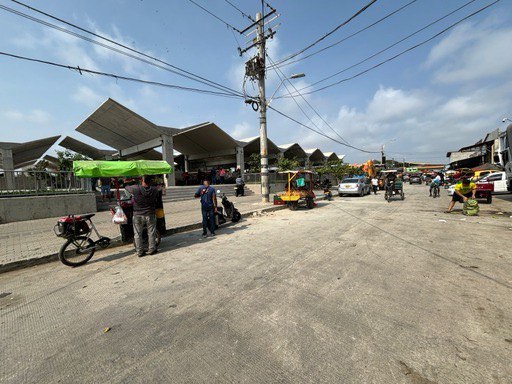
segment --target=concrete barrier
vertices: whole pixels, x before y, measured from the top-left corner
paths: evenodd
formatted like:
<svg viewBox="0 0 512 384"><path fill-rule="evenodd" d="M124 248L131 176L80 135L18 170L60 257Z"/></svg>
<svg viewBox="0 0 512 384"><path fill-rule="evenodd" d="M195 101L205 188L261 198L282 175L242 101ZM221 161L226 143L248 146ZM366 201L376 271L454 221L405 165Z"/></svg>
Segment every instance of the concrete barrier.
<svg viewBox="0 0 512 384"><path fill-rule="evenodd" d="M0 198L0 223L5 223L62 216L75 213L88 213L97 212L95 195L92 193L86 193L82 194L53 195L43 196L17 197L10 197Z"/></svg>

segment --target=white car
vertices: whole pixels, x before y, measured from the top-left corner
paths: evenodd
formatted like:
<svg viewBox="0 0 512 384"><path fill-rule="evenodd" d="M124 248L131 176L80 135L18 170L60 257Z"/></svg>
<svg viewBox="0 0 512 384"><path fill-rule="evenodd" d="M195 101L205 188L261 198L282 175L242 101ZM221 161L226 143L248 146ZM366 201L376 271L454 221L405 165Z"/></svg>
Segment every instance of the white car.
<svg viewBox="0 0 512 384"><path fill-rule="evenodd" d="M505 172L493 172L495 173L488 174L478 179L477 181L488 182L492 182L494 185L494 193L504 193L508 192L507 183L507 176Z"/></svg>
<svg viewBox="0 0 512 384"><path fill-rule="evenodd" d="M366 183L364 178L346 178L339 184L338 189L338 193L340 197L344 195L357 195L361 197L365 195L370 194L370 184Z"/></svg>

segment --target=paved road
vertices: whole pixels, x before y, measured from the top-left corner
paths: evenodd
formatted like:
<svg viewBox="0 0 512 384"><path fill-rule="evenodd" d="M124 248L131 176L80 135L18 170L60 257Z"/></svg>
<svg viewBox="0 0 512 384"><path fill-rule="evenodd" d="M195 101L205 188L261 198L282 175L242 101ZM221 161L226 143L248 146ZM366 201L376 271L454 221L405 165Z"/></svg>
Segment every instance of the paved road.
<svg viewBox="0 0 512 384"><path fill-rule="evenodd" d="M159 255L138 259L129 246L100 253L86 266L73 269L52 263L0 275L0 382L5 383L240 383L511 383L512 379L512 239L512 203L503 198L484 208L480 217L440 214L449 201L446 195L434 201L425 197L425 186L406 186L407 200L385 203L382 195L359 198L337 198L331 202L321 202L314 211L281 211L245 220L221 231L216 238L201 241L199 230L165 238Z"/></svg>
<svg viewBox="0 0 512 384"><path fill-rule="evenodd" d="M0 266L15 262L40 258L48 255L57 254L63 241L55 236L53 228L59 218L49 218L19 222L0 224L0 247L3 251L0 255ZM164 210L166 214L166 221L168 229L195 224L201 221L199 204L197 200L192 199L184 201L170 202L164 204ZM112 238L119 237L119 227L111 223L111 216L109 212L105 211L97 213L93 220L98 230L101 234ZM244 213L262 209L270 205L261 204L261 196L252 195L243 197L229 197L240 211Z"/></svg>

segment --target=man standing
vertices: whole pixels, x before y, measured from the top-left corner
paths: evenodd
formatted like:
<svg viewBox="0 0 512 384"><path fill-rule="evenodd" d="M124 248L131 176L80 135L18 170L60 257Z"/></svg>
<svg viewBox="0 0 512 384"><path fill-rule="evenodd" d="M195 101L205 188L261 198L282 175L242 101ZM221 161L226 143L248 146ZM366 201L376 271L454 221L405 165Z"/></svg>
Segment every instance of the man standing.
<svg viewBox="0 0 512 384"><path fill-rule="evenodd" d="M219 173L219 182L220 184L224 184L225 180L226 172L224 168L220 168Z"/></svg>
<svg viewBox="0 0 512 384"><path fill-rule="evenodd" d="M142 234L145 227L148 235L148 248L147 252L152 255L157 253L156 238L156 214L155 214L158 196L158 192L157 188L151 185L151 176L143 176L142 181L142 185L132 185L125 188L133 197L134 201L133 223L134 229L134 236L136 253L140 257L145 255L146 251L143 247L143 241Z"/></svg>
<svg viewBox="0 0 512 384"><path fill-rule="evenodd" d="M106 201L105 200L107 197L109 202L110 201L111 187L111 178L109 177L101 177L100 179L101 185L101 189L102 201Z"/></svg>
<svg viewBox="0 0 512 384"><path fill-rule="evenodd" d="M203 182L203 186L199 187L195 194L195 198L200 198L201 204L202 215L203 235L202 233L203 238L207 238L207 228L210 232L211 236L215 236L215 214L217 210L217 200L215 190L210 184L209 180L205 179Z"/></svg>
<svg viewBox="0 0 512 384"><path fill-rule="evenodd" d="M375 194L376 196L377 192L379 181L377 177L378 176L373 176L371 180L372 188L374 194Z"/></svg>
<svg viewBox="0 0 512 384"><path fill-rule="evenodd" d="M460 182L458 182L455 186L453 195L446 213L450 213L452 210L456 202L464 203L471 197L474 201L476 194L476 184L472 182L469 178L465 178Z"/></svg>

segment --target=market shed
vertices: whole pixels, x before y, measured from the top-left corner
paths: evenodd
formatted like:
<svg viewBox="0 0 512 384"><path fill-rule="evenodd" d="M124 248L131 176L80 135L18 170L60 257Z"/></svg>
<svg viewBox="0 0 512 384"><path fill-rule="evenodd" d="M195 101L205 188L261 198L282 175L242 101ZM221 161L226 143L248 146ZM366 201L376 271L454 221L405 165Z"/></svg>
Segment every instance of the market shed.
<svg viewBox="0 0 512 384"><path fill-rule="evenodd" d="M316 166L323 165L326 159L325 155L323 153L320 149L316 148L312 149L306 149L305 151L308 157L308 165L311 166Z"/></svg>
<svg viewBox="0 0 512 384"><path fill-rule="evenodd" d="M91 145L90 145L71 137L67 136L58 144L62 147L85 156L91 159L96 160L111 160L113 155L117 153L115 150L103 149L99 149Z"/></svg>

